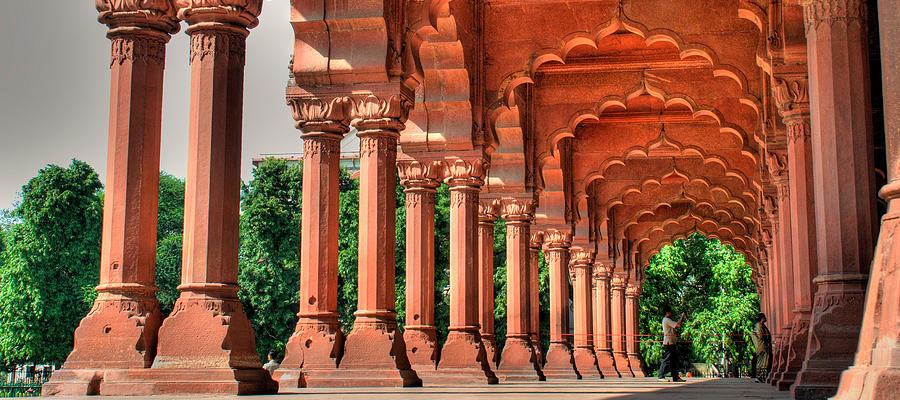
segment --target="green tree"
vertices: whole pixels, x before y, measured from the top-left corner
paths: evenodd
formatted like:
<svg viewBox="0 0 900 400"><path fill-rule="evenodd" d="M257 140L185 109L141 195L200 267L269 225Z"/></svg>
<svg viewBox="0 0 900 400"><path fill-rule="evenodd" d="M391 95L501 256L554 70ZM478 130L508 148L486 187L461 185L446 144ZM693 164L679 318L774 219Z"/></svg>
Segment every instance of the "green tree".
<svg viewBox="0 0 900 400"><path fill-rule="evenodd" d="M95 295L93 288L98 282L102 214L101 183L95 171L86 163L74 159L68 168L52 165L43 169L23 187L21 201L13 212L17 222L6 235L0 275L0 361L7 366L28 361L61 363L73 347L73 333L79 321L89 310Z"/></svg>
<svg viewBox="0 0 900 400"><path fill-rule="evenodd" d="M271 349L282 351L296 324L298 307L300 271L299 266L302 170L299 165L276 159L268 159L253 170L253 177L249 182L242 185L240 234L239 281L241 287L240 296L244 308L255 330L257 349L261 356Z"/></svg>
<svg viewBox="0 0 900 400"><path fill-rule="evenodd" d="M156 284L159 289L157 295L163 315L168 315L172 310L179 295L177 287L180 283L181 277L183 222L185 187L184 180L161 171L159 181L159 197L157 243L156 270Z"/></svg>
<svg viewBox="0 0 900 400"><path fill-rule="evenodd" d="M691 342L679 344L685 362L719 363L723 353L732 365L743 366L749 362L752 349L747 346L753 327L752 319L759 311L759 300L751 277L752 269L731 246L695 233L687 238L677 240L671 245L664 246L659 253L651 258L650 266L646 270L641 299L640 328L642 334L662 336L661 309L668 304L678 313L683 310L688 313L682 332L682 338ZM651 368L661 362L662 348L660 343L645 341L640 344L644 359Z"/></svg>

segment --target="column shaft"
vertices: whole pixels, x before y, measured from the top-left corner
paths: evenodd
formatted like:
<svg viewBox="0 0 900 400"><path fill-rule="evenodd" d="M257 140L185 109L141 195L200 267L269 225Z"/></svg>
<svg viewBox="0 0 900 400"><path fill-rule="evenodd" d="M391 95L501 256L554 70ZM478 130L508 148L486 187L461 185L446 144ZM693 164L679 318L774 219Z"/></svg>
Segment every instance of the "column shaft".
<svg viewBox="0 0 900 400"><path fill-rule="evenodd" d="M900 214L900 139L900 109L895 105L900 104L900 71L896 67L900 61L900 48L896 44L900 36L900 2L882 0L878 2L883 82L886 142L888 165L887 171L889 183L882 188L880 194L888 203L888 213L883 217L868 287L863 322L854 365L842 374L837 400L888 399L900 397L900 343L897 339L900 335L900 276L896 259L896 250L900 241L900 235L896 235Z"/></svg>
<svg viewBox="0 0 900 400"><path fill-rule="evenodd" d="M630 370L635 377L645 377L643 370L643 364L640 353L639 320L639 301L641 290L640 286L634 283L627 285L625 295L626 330L626 351L629 361Z"/></svg>
<svg viewBox="0 0 900 400"><path fill-rule="evenodd" d="M610 265L606 262L597 262L594 267L594 275L596 282L596 300L595 304L597 324L598 329L595 333L595 352L598 363L598 367L605 378L612 377L621 377L616 367L615 359L612 350L612 324L610 283L611 279L611 270Z"/></svg>
<svg viewBox="0 0 900 400"><path fill-rule="evenodd" d="M786 390L790 385L785 386L783 382L784 375L788 370L790 365L789 360L790 341L792 329L794 302L794 291L793 252L791 224L792 211L790 207L790 201L791 195L786 170L781 170L775 181L778 193L778 224L779 230L777 236L779 243L779 248L784 250L779 252L780 262L780 272L781 276L779 289L783 300L779 304L780 310L779 314L782 322L780 333L782 343L778 356L780 363L772 383L781 390ZM786 168L787 163L785 157L781 161Z"/></svg>
<svg viewBox="0 0 900 400"><path fill-rule="evenodd" d="M625 337L626 333L625 326L625 290L627 278L625 276L616 274L612 276L611 289L611 332L612 350L617 371L623 377L631 377L635 376L631 372L625 346Z"/></svg>
<svg viewBox="0 0 900 400"><path fill-rule="evenodd" d="M805 12L810 91L812 157L814 179L818 271L806 359L791 393L798 398L821 398L835 394L840 373L851 364L859 338L868 273L873 254L875 228L873 138L868 56L867 2L860 0L829 1L807 0L803 2Z"/></svg>
<svg viewBox="0 0 900 400"><path fill-rule="evenodd" d="M574 333L574 349L573 354L576 367L582 378L601 378L593 348L592 333L593 322L591 302L593 270L593 253L578 249L574 249L572 259L570 263L570 269L573 280Z"/></svg>
<svg viewBox="0 0 900 400"><path fill-rule="evenodd" d="M497 218L490 201L481 201L479 207L478 242L478 270L479 314L480 336L486 352L486 358L492 367L496 367L499 361L499 354L494 334L494 281L493 277L494 271L493 267L494 259L494 225Z"/></svg>
<svg viewBox="0 0 900 400"><path fill-rule="evenodd" d="M465 160L459 159L448 163L447 182L450 187L451 204L450 211L450 316L448 338L442 350L442 356L438 368L440 382L453 383L467 382L472 383L497 383L497 378L492 371L485 348L480 338L479 313L478 227L479 191L483 183L485 162L481 160Z"/></svg>
<svg viewBox="0 0 900 400"><path fill-rule="evenodd" d="M569 248L571 241L571 234L555 230L545 232L544 238L547 245L546 257L548 262L550 299L550 342L543 371L547 379L572 379L580 377L575 367L572 351L564 335L568 333L567 316L568 318L569 282L568 278Z"/></svg>
<svg viewBox="0 0 900 400"><path fill-rule="evenodd" d="M345 122L338 120L344 116L344 104L339 101L328 102L291 100L304 142L303 165L303 186L300 261L300 299L297 325L285 348L285 357L279 369L273 374L273 378L279 381L281 387L300 387L323 370L328 371L336 368L343 349L344 337L337 319L338 259L339 171L340 141L348 129ZM323 112L336 120L314 120L310 108Z"/></svg>
<svg viewBox="0 0 900 400"><path fill-rule="evenodd" d="M539 232L532 232L530 236L529 249L528 283L529 287L528 290L529 328L529 334L539 365L544 365L544 358L541 344L540 333L540 307L539 302L540 298L539 287L539 259L542 242L542 234Z"/></svg>

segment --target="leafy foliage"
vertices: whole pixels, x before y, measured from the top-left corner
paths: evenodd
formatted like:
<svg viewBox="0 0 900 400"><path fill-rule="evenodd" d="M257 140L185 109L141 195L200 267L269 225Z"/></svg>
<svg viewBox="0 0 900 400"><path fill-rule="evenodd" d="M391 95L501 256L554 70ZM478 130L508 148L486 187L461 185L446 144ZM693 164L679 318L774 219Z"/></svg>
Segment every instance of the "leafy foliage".
<svg viewBox="0 0 900 400"><path fill-rule="evenodd" d="M158 288L157 296L162 314L167 316L172 310L179 295L177 287L180 283L181 275L183 223L185 188L184 180L161 171L159 181L159 197L157 235L156 277L155 281Z"/></svg>
<svg viewBox="0 0 900 400"><path fill-rule="evenodd" d="M748 344L753 327L753 319L759 311L759 301L751 275L751 268L731 246L696 233L687 238L677 240L671 245L664 246L660 252L651 258L650 266L646 269L640 308L640 329L642 334L662 336L662 308L669 304L678 316L682 310L688 313L682 332L682 338L690 341L679 345L684 362L720 363L723 351L730 364L741 366L749 362L752 349ZM642 355L649 366L658 365L661 360L662 344L645 341L641 343Z"/></svg>
<svg viewBox="0 0 900 400"><path fill-rule="evenodd" d="M43 169L22 188L22 199L13 212L17 222L4 235L4 249L0 271L0 363L7 366L28 361L58 363L65 359L73 344L73 332L82 316L89 310L95 296L93 288L98 282L102 214L101 183L93 169L84 162L73 160L68 168L52 165Z"/></svg>

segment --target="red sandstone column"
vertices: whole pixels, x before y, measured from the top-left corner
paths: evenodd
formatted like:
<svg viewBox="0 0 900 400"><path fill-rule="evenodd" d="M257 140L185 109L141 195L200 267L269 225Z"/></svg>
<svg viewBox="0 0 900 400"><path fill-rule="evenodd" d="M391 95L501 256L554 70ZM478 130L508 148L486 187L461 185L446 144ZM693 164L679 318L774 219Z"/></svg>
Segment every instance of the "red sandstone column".
<svg viewBox="0 0 900 400"><path fill-rule="evenodd" d="M796 398L819 398L835 394L840 373L851 364L858 343L870 263L873 255L875 222L872 125L869 82L868 45L866 1L858 0L825 1L804 0L809 68L813 168L814 176L818 272L806 359L792 391Z"/></svg>
<svg viewBox="0 0 900 400"><path fill-rule="evenodd" d="M158 353L153 366L154 393L197 392L242 394L274 392L277 386L262 367L255 346L254 333L237 297L239 208L240 204L243 85L245 44L248 29L256 25L262 0L237 2L224 1L215 6L195 6L193 1L179 0L179 16L190 25L186 32L191 36L191 91L188 160L185 195L184 241L181 292L173 311L160 327Z"/></svg>
<svg viewBox="0 0 900 400"><path fill-rule="evenodd" d="M767 315L767 319L771 321L769 328L773 336L772 355L772 365L766 379L766 383L772 383L780 364L778 357L783 342L780 334L781 328L781 318L779 306L783 299L782 293L779 290L779 278L781 274L781 268L779 252L780 251L778 241L776 237L776 232L778 232L778 211L775 199L770 196L766 196L764 200L765 202L765 212L769 222L769 228L763 231L765 244L770 248L769 255L769 263L770 267L769 276L770 305L771 304L770 315Z"/></svg>
<svg viewBox="0 0 900 400"><path fill-rule="evenodd" d="M627 279L625 275L614 274L612 278L611 285L611 329L612 350L616 368L620 376L625 377L634 377L630 369L625 344L625 337L626 333L625 326L625 306L624 295Z"/></svg>
<svg viewBox="0 0 900 400"><path fill-rule="evenodd" d="M779 252L779 272L781 276L779 290L781 294L781 300L778 306L782 324L780 333L781 341L780 351L778 355L779 365L772 383L781 390L786 390L789 386L783 386L782 379L789 365L788 361L792 328L792 315L794 295L793 281L794 277L793 268L793 252L791 222L792 211L790 207L790 191L787 167L787 155L781 152L769 152L767 163L777 189L778 213L778 228L776 238L779 242L779 248L783 250Z"/></svg>
<svg viewBox="0 0 900 400"><path fill-rule="evenodd" d="M298 321L295 330L286 346L284 359L280 368L272 375L282 388L301 387L311 380L315 382L319 374L335 370L343 348L344 336L338 322L337 304L339 183L339 171L340 141L347 130L347 104L343 99L324 100L313 98L290 98L289 103L304 142L303 163L303 186L300 264L300 295Z"/></svg>
<svg viewBox="0 0 900 400"><path fill-rule="evenodd" d="M485 200L479 202L478 247L478 284L480 336L486 352L486 358L492 368L496 367L499 361L499 354L494 333L494 282L493 278L494 248L494 225L497 219L496 208L493 200Z"/></svg>
<svg viewBox="0 0 900 400"><path fill-rule="evenodd" d="M635 377L645 377L642 366L643 364L639 350L639 338L638 334L639 312L639 300L641 291L641 287L639 283L629 283L626 288L625 294L626 340L626 351L629 362L629 366L632 373Z"/></svg>
<svg viewBox="0 0 900 400"><path fill-rule="evenodd" d="M360 175L358 274L358 303L353 330L347 336L343 356L336 374L315 384L325 386L413 386L421 384L421 380L410 367L403 336L398 332L395 309L395 199L397 139L407 117L410 103L405 95L389 94L382 96L370 95L360 98L353 98L353 125L357 128L360 141Z"/></svg>
<svg viewBox="0 0 900 400"><path fill-rule="evenodd" d="M436 369L439 352L434 319L434 242L435 192L439 183L440 163L405 160L397 162L401 183L405 187L406 201L406 316L404 336L408 358L412 367L419 375Z"/></svg>
<svg viewBox="0 0 900 400"><path fill-rule="evenodd" d="M156 353L157 331L162 319L155 294L155 269L162 90L166 43L178 29L174 8L167 2L157 3L152 6L110 3L99 1L99 21L110 26L107 36L111 41L111 80L107 170L108 175L105 195L100 273L100 285L96 287L98 294L90 313L82 319L75 333L74 348L60 371L54 373L52 381L46 385L43 393L76 395L99 394L90 387L90 377L96 369L121 368L145 368L151 365ZM78 377L78 370L89 370L86 377Z"/></svg>
<svg viewBox="0 0 900 400"><path fill-rule="evenodd" d="M573 354L575 365L582 378L591 379L597 379L601 378L593 348L592 337L592 327L593 323L591 301L594 252L581 249L571 250L570 273L573 279L574 337L574 349Z"/></svg>
<svg viewBox="0 0 900 400"><path fill-rule="evenodd" d="M792 299L788 303L793 304L791 325L792 329L786 354L784 372L778 383L779 390L787 390L794 381L805 357L811 311L813 287L812 280L817 274L815 222L809 116L808 84L805 65L793 66L796 71L791 71L783 65L781 73L776 74L775 95L779 110L787 129L790 200L791 215L793 295L787 294Z"/></svg>
<svg viewBox="0 0 900 400"><path fill-rule="evenodd" d="M469 383L497 383L497 378L492 371L479 332L479 278L477 261L478 255L478 215L479 193L485 177L486 162L481 159L456 159L446 162L445 179L450 188L451 203L450 212L450 316L448 338L443 347L437 375L433 378L425 377L427 382L437 381L450 384Z"/></svg>
<svg viewBox="0 0 900 400"><path fill-rule="evenodd" d="M611 263L608 261L598 260L594 266L594 276L596 283L596 316L598 329L595 333L595 353L598 363L598 367L605 378L616 377L621 377L616 367L615 359L612 350L612 324L610 283L612 275Z"/></svg>
<svg viewBox="0 0 900 400"><path fill-rule="evenodd" d="M547 255L549 273L550 307L550 343L546 356L546 363L543 367L543 372L547 379L573 379L581 378L575 368L572 351L564 335L568 333L567 319L568 315L568 260L572 237L571 233L557 230L550 230L544 233L544 239L547 246Z"/></svg>
<svg viewBox="0 0 900 400"><path fill-rule="evenodd" d="M539 276L539 258L543 239L541 232L532 232L530 236L529 247L529 261L528 276L529 288L528 292L529 300L529 315L530 323L529 336L533 346L539 366L544 364L544 358L540 338L540 333Z"/></svg>
<svg viewBox="0 0 900 400"><path fill-rule="evenodd" d="M896 44L900 36L900 3L893 1L878 1L878 9L882 60L885 124L889 183L882 188L880 194L888 203L888 212L883 218L868 286L863 323L854 365L842 374L837 400L888 399L900 398L900 307L900 271L898 271L897 250L900 243L900 235L896 235L900 212L900 140L900 87L900 70L896 69L900 61L900 48Z"/></svg>
<svg viewBox="0 0 900 400"><path fill-rule="evenodd" d="M535 203L533 199L525 199L503 198L500 212L507 225L507 339L501 355L501 359L497 374L501 381L530 380L545 380L528 334L530 323L528 309L528 291L530 286L527 280L529 263L529 254L528 243L530 239L530 226L533 216Z"/></svg>

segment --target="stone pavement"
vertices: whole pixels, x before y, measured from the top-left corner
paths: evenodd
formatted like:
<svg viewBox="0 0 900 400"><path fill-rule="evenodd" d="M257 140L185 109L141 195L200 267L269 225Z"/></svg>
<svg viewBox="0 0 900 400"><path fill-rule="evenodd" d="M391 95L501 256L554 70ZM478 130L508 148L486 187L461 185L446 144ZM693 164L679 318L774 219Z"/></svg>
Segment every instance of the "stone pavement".
<svg viewBox="0 0 900 400"><path fill-rule="evenodd" d="M661 382L654 378L617 379L589 381L567 380L550 382L448 387L400 388L327 388L297 389L297 393L262 396L248 396L255 400L284 400L293 399L306 400L381 399L388 400L451 399L455 400L478 399L503 400L544 399L561 400L599 400L603 399L632 400L658 399L669 400L683 400L776 399L790 399L789 392L778 392L770 385L754 383L746 379L720 379L688 378L686 383ZM151 396L130 398L129 400L180 398L184 397ZM196 396L201 399L220 398L215 396Z"/></svg>

